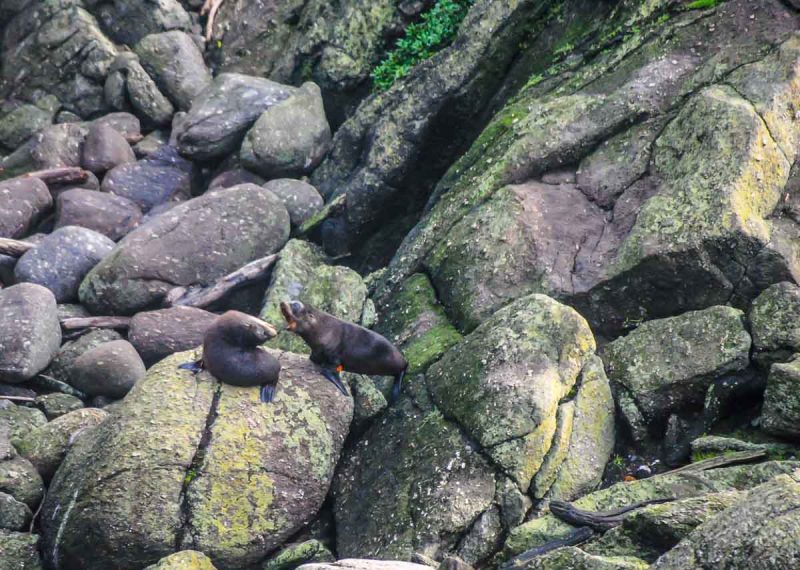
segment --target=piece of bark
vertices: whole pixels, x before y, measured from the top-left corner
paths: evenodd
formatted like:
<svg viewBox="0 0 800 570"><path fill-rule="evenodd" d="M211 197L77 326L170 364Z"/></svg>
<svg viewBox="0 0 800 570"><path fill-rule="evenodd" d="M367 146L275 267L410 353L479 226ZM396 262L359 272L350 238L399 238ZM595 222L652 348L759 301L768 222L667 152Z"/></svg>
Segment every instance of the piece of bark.
<svg viewBox="0 0 800 570"><path fill-rule="evenodd" d="M94 317L74 317L61 320L61 325L64 330L73 330L85 328L99 328L128 329L131 318L127 317L99 316Z"/></svg>
<svg viewBox="0 0 800 570"><path fill-rule="evenodd" d="M89 172L79 167L60 167L36 171L26 173L20 176L22 178L29 178L33 177L41 179L46 184L69 184L85 182L90 176Z"/></svg>
<svg viewBox="0 0 800 570"><path fill-rule="evenodd" d="M28 242L6 238L0 238L0 254L7 255L13 257L20 257L29 250L35 247L35 244Z"/></svg>

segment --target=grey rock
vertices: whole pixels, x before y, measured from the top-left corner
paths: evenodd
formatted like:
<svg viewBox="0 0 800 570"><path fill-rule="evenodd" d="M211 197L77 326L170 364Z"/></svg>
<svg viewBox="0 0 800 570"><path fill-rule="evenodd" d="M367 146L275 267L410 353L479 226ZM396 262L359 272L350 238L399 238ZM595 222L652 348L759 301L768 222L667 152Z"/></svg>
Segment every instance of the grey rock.
<svg viewBox="0 0 800 570"><path fill-rule="evenodd" d="M169 201L181 201L190 197L191 179L190 174L181 169L151 158L145 158L134 163L124 164L109 171L102 183L101 190L132 200L144 213L148 212L151 208Z"/></svg>
<svg viewBox="0 0 800 570"><path fill-rule="evenodd" d="M180 306L167 309L137 313L131 320L128 332L128 339L141 356L144 363L148 368L168 355L198 347L202 344L204 335L209 326L216 320L217 315L198 308Z"/></svg>
<svg viewBox="0 0 800 570"><path fill-rule="evenodd" d="M142 218L142 212L139 206L127 198L114 194L79 188L75 188L60 193L56 201L56 209L55 230L67 226L78 226L92 230L105 236L114 241L119 240L137 227Z"/></svg>
<svg viewBox="0 0 800 570"><path fill-rule="evenodd" d="M765 290L753 301L749 314L753 340L754 354L756 361L768 367L770 363L785 361L791 358L793 354L800 352L800 287L791 282L782 282L771 286Z"/></svg>
<svg viewBox="0 0 800 570"><path fill-rule="evenodd" d="M403 570L427 570L431 567L425 565L395 560L385 560L365 559L345 558L332 563L310 563L299 566L297 570Z"/></svg>
<svg viewBox="0 0 800 570"><path fill-rule="evenodd" d="M276 104L264 111L246 135L241 148L240 157L244 166L268 178L287 177L309 174L321 162L331 145L331 132L326 118L319 87L313 83L306 83L289 98Z"/></svg>
<svg viewBox="0 0 800 570"><path fill-rule="evenodd" d="M96 123L91 126L84 142L82 157L82 167L99 176L118 165L136 161L134 153L127 141L117 130L104 123Z"/></svg>
<svg viewBox="0 0 800 570"><path fill-rule="evenodd" d="M137 42L146 35L176 29L189 29L192 23L188 14L177 0L155 0L145 3L138 2L134 0L89 0L85 3L98 20L107 34L116 42L131 45Z"/></svg>
<svg viewBox="0 0 800 570"><path fill-rule="evenodd" d="M771 366L766 388L762 410L762 426L764 430L770 433L795 440L800 439L800 356L796 355L794 359L786 363L776 363Z"/></svg>
<svg viewBox="0 0 800 570"><path fill-rule="evenodd" d="M0 462L0 491L12 496L16 500L25 504L31 509L35 509L42 499L44 492L44 483L36 469L28 460L21 457L14 457Z"/></svg>
<svg viewBox="0 0 800 570"><path fill-rule="evenodd" d="M146 136L133 147L135 154L140 158L146 158L155 152L161 147L169 143L169 133L164 130L154 130L146 135Z"/></svg>
<svg viewBox="0 0 800 570"><path fill-rule="evenodd" d="M37 395L35 403L43 412L49 421L85 407L83 401L72 395L60 393L52 393L38 396Z"/></svg>
<svg viewBox="0 0 800 570"><path fill-rule="evenodd" d="M38 221L52 208L53 201L46 185L39 178L16 178L0 182L0 203L4 204L0 212L0 237L19 238L26 236L35 226Z"/></svg>
<svg viewBox="0 0 800 570"><path fill-rule="evenodd" d="M46 372L48 376L50 376L62 382L69 383L71 366L75 359L85 352L95 347L105 343L121 339L120 334L113 330L109 329L92 329L74 340L65 342L53 359Z"/></svg>
<svg viewBox="0 0 800 570"><path fill-rule="evenodd" d="M42 563L38 549L39 540L39 536L35 534L5 531L0 531L0 561L4 567L10 570L42 570L44 567Z"/></svg>
<svg viewBox="0 0 800 570"><path fill-rule="evenodd" d="M118 340L99 345L85 352L73 361L70 370L70 384L82 391L92 396L104 396L114 399L122 398L127 394L137 381L144 377L146 370L144 364L135 349L128 341Z"/></svg>
<svg viewBox="0 0 800 570"><path fill-rule="evenodd" d="M32 517L32 513L28 506L6 493L0 492L0 529L15 531L27 530ZM1 563L4 552L0 549L0 561Z"/></svg>
<svg viewBox="0 0 800 570"><path fill-rule="evenodd" d="M57 315L57 306L53 292L37 284L23 283L0 290L0 321L3 325L0 329L0 381L10 383L19 383L28 380L46 368L60 347L61 341L61 330Z"/></svg>
<svg viewBox="0 0 800 570"><path fill-rule="evenodd" d="M232 73L225 73L216 77L211 85L196 97L191 109L176 128L177 146L181 153L190 158L197 160L203 160L221 157L234 151L238 147L247 131L264 111L291 96L297 89L265 79Z"/></svg>
<svg viewBox="0 0 800 570"><path fill-rule="evenodd" d="M50 289L59 303L77 301L79 285L88 272L111 252L114 247L114 242L106 236L92 230L75 226L66 226L56 230L45 238L34 248L26 252L19 260L15 269L15 277L18 282L36 283Z"/></svg>
<svg viewBox="0 0 800 570"><path fill-rule="evenodd" d="M276 179L264 184L265 188L277 196L285 205L289 213L291 222L294 227L299 226L323 207L324 202L318 191L311 185L303 181L291 179Z"/></svg>
<svg viewBox="0 0 800 570"><path fill-rule="evenodd" d="M265 181L262 177L247 170L240 168L235 168L223 172L214 177L208 187L208 191L226 188L244 183L251 183L259 185L263 185Z"/></svg>
<svg viewBox="0 0 800 570"><path fill-rule="evenodd" d="M7 440L13 444L28 433L33 430L46 424L48 419L39 409L16 405L9 402L3 402L6 406L0 409L0 439ZM0 455L0 460L8 458Z"/></svg>
<svg viewBox="0 0 800 570"><path fill-rule="evenodd" d="M0 147L12 152L30 138L33 134L51 124L53 120L53 113L30 104L25 104L18 107L0 119Z"/></svg>

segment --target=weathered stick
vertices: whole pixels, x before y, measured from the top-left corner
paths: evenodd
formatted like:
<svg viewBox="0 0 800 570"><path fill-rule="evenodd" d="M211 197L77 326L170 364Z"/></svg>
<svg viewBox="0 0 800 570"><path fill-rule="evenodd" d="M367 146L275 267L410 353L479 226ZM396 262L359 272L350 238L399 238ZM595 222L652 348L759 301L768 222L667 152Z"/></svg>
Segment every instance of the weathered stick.
<svg viewBox="0 0 800 570"><path fill-rule="evenodd" d="M18 401L23 402L35 402L35 398L28 397L22 396L12 396L0 395L0 400Z"/></svg>
<svg viewBox="0 0 800 570"><path fill-rule="evenodd" d="M19 257L29 250L35 247L35 244L18 240L7 238L0 238L0 254L2 254L14 257Z"/></svg>
<svg viewBox="0 0 800 570"><path fill-rule="evenodd" d="M73 330L85 328L100 328L123 329L128 329L131 319L130 317L96 316L98 317L72 317L61 320L61 325L64 330Z"/></svg>
<svg viewBox="0 0 800 570"><path fill-rule="evenodd" d="M751 451L743 451L730 453L692 463L658 475L660 476L690 471L702 471L741 464L754 462L765 458L769 455L766 450L755 450Z"/></svg>
<svg viewBox="0 0 800 570"><path fill-rule="evenodd" d="M28 385L32 388L37 388L50 391L57 392L74 396L82 400L87 401L91 398L88 395L66 383L44 374L40 374L28 381Z"/></svg>
<svg viewBox="0 0 800 570"><path fill-rule="evenodd" d="M21 175L21 178L30 178L35 177L40 179L47 184L66 184L80 182L85 182L89 177L89 172L79 167L61 167L30 172Z"/></svg>
<svg viewBox="0 0 800 570"><path fill-rule="evenodd" d="M646 500L617 509L597 512L580 509L568 502L555 500L550 502L549 509L555 517L574 526L583 527L588 527L597 532L604 532L621 524L627 514L634 510L651 505L674 501L675 497Z"/></svg>
<svg viewBox="0 0 800 570"><path fill-rule="evenodd" d="M595 532L590 528L585 526L573 530L564 538L550 541L541 546L525 551L500 566L499 570L511 570L524 567L526 563L536 557L540 556L558 548L565 546L572 546L580 544L595 536Z"/></svg>
<svg viewBox="0 0 800 570"><path fill-rule="evenodd" d="M208 15L205 30L205 35L204 35L206 42L210 41L213 34L213 27L217 12L224 0L206 0L201 8L200 15Z"/></svg>
<svg viewBox="0 0 800 570"><path fill-rule="evenodd" d="M245 285L265 278L272 266L279 258L278 254L274 254L251 262L239 269L219 279L212 285L205 287L176 287L168 292L163 303L166 307L176 306L187 306L199 308L207 307L233 290Z"/></svg>

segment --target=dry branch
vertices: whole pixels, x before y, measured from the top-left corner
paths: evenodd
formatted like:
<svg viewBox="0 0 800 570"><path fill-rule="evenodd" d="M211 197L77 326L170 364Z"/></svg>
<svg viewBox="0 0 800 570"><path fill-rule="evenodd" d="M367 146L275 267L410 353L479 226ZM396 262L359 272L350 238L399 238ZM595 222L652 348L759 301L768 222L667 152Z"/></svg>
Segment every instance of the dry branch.
<svg viewBox="0 0 800 570"><path fill-rule="evenodd" d="M26 173L20 176L22 178L39 178L46 184L67 184L85 182L89 177L89 172L79 167L61 167L36 171Z"/></svg>
<svg viewBox="0 0 800 570"><path fill-rule="evenodd" d="M128 329L131 319L130 317L95 316L97 317L72 317L61 320L61 325L64 330L73 330L85 328L100 328L123 329Z"/></svg>
<svg viewBox="0 0 800 570"><path fill-rule="evenodd" d="M14 257L19 257L29 250L35 247L35 244L18 240L6 238L0 238L0 254L2 254Z"/></svg>

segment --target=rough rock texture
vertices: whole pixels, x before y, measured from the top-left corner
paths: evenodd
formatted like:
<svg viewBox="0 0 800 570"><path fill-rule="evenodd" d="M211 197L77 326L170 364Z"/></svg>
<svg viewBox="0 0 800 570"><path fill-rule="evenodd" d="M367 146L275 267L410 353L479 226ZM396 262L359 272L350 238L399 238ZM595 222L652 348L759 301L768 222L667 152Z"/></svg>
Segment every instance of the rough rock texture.
<svg viewBox="0 0 800 570"><path fill-rule="evenodd" d="M0 461L0 491L12 496L16 500L25 504L32 510L38 506L44 494L44 486L43 481L36 469L28 460L18 456Z"/></svg>
<svg viewBox="0 0 800 570"><path fill-rule="evenodd" d="M326 118L319 86L313 83L305 83L287 99L272 106L263 112L244 138L240 153L240 158L244 166L267 178L274 178L307 175L321 162L331 145L331 132Z"/></svg>
<svg viewBox="0 0 800 570"><path fill-rule="evenodd" d="M123 164L109 171L102 183L102 190L131 200L145 213L154 207L170 201L181 201L189 198L191 189L191 173L187 166L169 164L151 156L133 163Z"/></svg>
<svg viewBox="0 0 800 570"><path fill-rule="evenodd" d="M92 329L77 338L77 339L65 342L58 351L46 371L46 374L54 378L63 382L69 382L70 376L70 370L74 360L87 351L104 343L119 340L122 338L118 332L110 329Z"/></svg>
<svg viewBox="0 0 800 570"><path fill-rule="evenodd" d="M143 67L154 79L161 90L180 111L188 111L197 95L212 83L212 77L204 62L202 53L190 36L179 30L145 36L136 46L136 52L139 56Z"/></svg>
<svg viewBox="0 0 800 570"><path fill-rule="evenodd" d="M15 531L20 531L24 530L29 526L32 515L31 510L23 503L18 501L11 496L5 493L0 493L0 529ZM3 561L2 557L5 553L0 549L0 561Z"/></svg>
<svg viewBox="0 0 800 570"><path fill-rule="evenodd" d="M174 107L168 98L161 92L153 79L148 75L135 54L125 52L116 57L110 68L104 86L104 95L108 105L117 110L125 110L132 108L146 123L156 126L166 126L170 124L175 111Z"/></svg>
<svg viewBox="0 0 800 570"><path fill-rule="evenodd" d="M291 239L281 251L279 260L273 268L260 316L264 320L276 326L285 322L280 309L280 302L290 299L299 300L347 321L360 323L367 299L367 288L360 276L348 267L329 265L329 261L317 246L308 242ZM269 342L268 346L303 354L310 353L310 349L300 337L287 331L280 331L278 337Z"/></svg>
<svg viewBox="0 0 800 570"><path fill-rule="evenodd" d="M31 249L21 256L15 267L15 280L20 283L25 282L38 284L50 290L58 303L67 303L77 301L79 286L86 275L114 249L114 242L106 236L92 230L76 226L64 226L46 236L36 247Z"/></svg>
<svg viewBox="0 0 800 570"><path fill-rule="evenodd" d="M84 405L80 399L71 395L56 392L37 396L35 403L43 412L49 421L50 421L74 411L82 409Z"/></svg>
<svg viewBox="0 0 800 570"><path fill-rule="evenodd" d="M191 24L190 17L177 0L155 0L147 3L133 2L126 0L88 0L86 3L102 25L105 32L116 42L132 45L148 34L156 33L176 29L188 29Z"/></svg>
<svg viewBox="0 0 800 570"><path fill-rule="evenodd" d="M136 350L129 342L122 340L116 340L101 344L81 354L71 363L69 372L70 384L87 394L91 396L103 396L113 399L123 398L130 390L145 374L145 366Z"/></svg>
<svg viewBox="0 0 800 570"><path fill-rule="evenodd" d="M304 564L297 569L310 570L426 570L431 567L425 565L400 561L390 560L358 559L343 559L330 564L324 563L318 563Z"/></svg>
<svg viewBox="0 0 800 570"><path fill-rule="evenodd" d="M38 550L39 537L35 534L11 532L0 530L0 560L7 568L17 570L42 570L43 567Z"/></svg>
<svg viewBox="0 0 800 570"><path fill-rule="evenodd" d="M57 315L57 308L54 296L48 289L36 284L24 283L0 290L0 321L3 325L0 329L0 381L8 383L17 383L26 381L42 371L54 357L61 344L61 331Z"/></svg>
<svg viewBox="0 0 800 570"><path fill-rule="evenodd" d="M755 569L780 568L791 568L800 564L800 544L797 539L798 518L800 510L800 485L798 481L799 473L780 475L749 492L746 498L696 529L673 549L653 564L653 569L698 569L713 566L723 568L745 567Z"/></svg>
<svg viewBox="0 0 800 570"><path fill-rule="evenodd" d="M267 189L276 195L285 205L289 213L292 226L299 227L308 219L319 211L325 203L318 191L311 185L300 180L288 179L274 179L263 185Z"/></svg>
<svg viewBox="0 0 800 570"><path fill-rule="evenodd" d="M98 425L106 419L108 413L102 410L89 408L75 411L62 416L38 428L31 431L21 438L16 446L20 455L30 461L38 471L45 483L49 482L70 448L77 439L83 435L83 431Z"/></svg>
<svg viewBox="0 0 800 570"><path fill-rule="evenodd" d="M34 228L36 224L52 207L53 201L47 187L41 180L34 178L18 178L0 182L0 201L4 206L0 213L0 237L13 238L25 237Z"/></svg>
<svg viewBox="0 0 800 570"><path fill-rule="evenodd" d="M145 365L149 367L172 353L185 351L200 346L207 328L216 320L217 315L198 308L179 306L167 309L137 313L131 320L128 332L128 339L142 358Z"/></svg>
<svg viewBox="0 0 800 570"><path fill-rule="evenodd" d="M745 328L742 311L728 307L717 306L700 311L689 312L679 316L645 322L629 334L610 343L602 352L609 378L634 401L636 408L648 424L662 422L672 413L701 408L709 385L722 375L744 369L748 365L751 340Z"/></svg>
<svg viewBox="0 0 800 570"><path fill-rule="evenodd" d="M190 158L198 160L216 158L232 152L238 147L247 131L264 111L290 97L296 91L293 87L286 86L261 78L232 73L225 73L216 77L211 85L196 98L190 110L177 127L177 142L180 152Z"/></svg>
<svg viewBox="0 0 800 570"><path fill-rule="evenodd" d="M800 351L800 288L790 282L783 282L771 286L754 300L749 314L753 343L754 355L757 362L768 365L774 362L786 361L795 353Z"/></svg>
<svg viewBox="0 0 800 570"><path fill-rule="evenodd" d="M38 409L15 405L7 401L3 401L4 407L0 407L0 439L6 440L10 443L16 443L22 437L28 433L46 424L48 420L44 414ZM5 459L1 452L0 459Z"/></svg>
<svg viewBox="0 0 800 570"><path fill-rule="evenodd" d="M135 161L135 156L128 142L117 130L103 123L97 123L90 127L83 146L81 166L99 176L118 165Z"/></svg>
<svg viewBox="0 0 800 570"><path fill-rule="evenodd" d="M776 363L772 365L767 382L767 388L764 394L764 401L762 411L762 426L765 431L781 436L796 439L800 438L800 359L796 356L789 363Z"/></svg>
<svg viewBox="0 0 800 570"><path fill-rule="evenodd" d="M217 568L230 570L254 564L313 519L324 500L352 415L352 403L316 372L306 358L288 353L275 352L283 367L274 404L268 406L260 403L257 388L241 388L217 383L209 373L196 374L178 368L179 364L197 359L198 353L188 352L174 355L156 365L100 427L79 440L54 478L43 511L45 554L51 562L65 567L139 569L177 550L192 549L207 553ZM88 536L96 546L89 552L84 545Z"/></svg>
<svg viewBox="0 0 800 570"><path fill-rule="evenodd" d="M113 194L80 188L76 188L59 193L56 203L56 212L55 229L67 226L78 226L89 229L104 235L114 241L118 241L138 225L142 217L142 211L136 203L124 197Z"/></svg>
<svg viewBox="0 0 800 570"><path fill-rule="evenodd" d="M215 566L207 556L200 552L189 550L184 550L168 556L167 556L154 565L149 566L144 570L216 570Z"/></svg>
<svg viewBox="0 0 800 570"><path fill-rule="evenodd" d="M607 35L586 37L591 64L576 58L535 75L490 123L466 154L439 181L423 219L406 238L378 288L378 301L421 265L429 268L436 289L450 295L443 303L466 331L506 302L532 292L542 292L574 304L598 332L615 335L637 322L730 302L743 306L770 283L791 279L797 268L790 244L796 228L780 204L796 152L797 124L789 110L797 105L800 39L793 35L799 17L779 2L763 1L754 12L751 2L731 0L708 12L690 10L656 22L658 11L641 6L617 12L623 19L601 19ZM375 121L365 121L363 129L352 132L346 124L337 134L334 150L312 179L325 196L328 188L347 193L347 221L356 229L379 210L366 202L393 193L398 184L365 179L374 172L361 164L365 151L354 143L364 129L372 129ZM611 155L615 136L628 140L649 134L647 168L619 173L624 191L611 203L615 189L604 198L605 208L590 200L575 180L555 180L545 175L566 168L580 171L596 151ZM364 172L335 165L342 155ZM611 27L616 22L628 34L620 40ZM384 160L386 153L377 148L373 161ZM363 210L358 195L367 194ZM409 89L414 74L401 86Z"/></svg>
<svg viewBox="0 0 800 570"><path fill-rule="evenodd" d="M205 285L249 262L277 251L289 238L289 217L284 206L273 194L256 185L241 185L226 190L205 195L183 203L127 235L107 258L93 269L81 285L80 301L97 314L133 314L158 304L172 287L196 284Z"/></svg>
<svg viewBox="0 0 800 570"><path fill-rule="evenodd" d="M534 559L525 567L531 570L644 570L650 567L647 563L634 557L603 556L590 554L576 547L564 547Z"/></svg>
<svg viewBox="0 0 800 570"><path fill-rule="evenodd" d="M35 133L53 122L53 114L52 109L42 108L36 105L22 104L1 118L0 119L0 149L12 151L19 147ZM54 98L46 97L46 101Z"/></svg>
<svg viewBox="0 0 800 570"><path fill-rule="evenodd" d="M293 570L302 564L314 562L316 563L335 562L335 558L331 552L321 543L317 540L312 539L301 543L289 545L267 561L262 566L262 570Z"/></svg>

